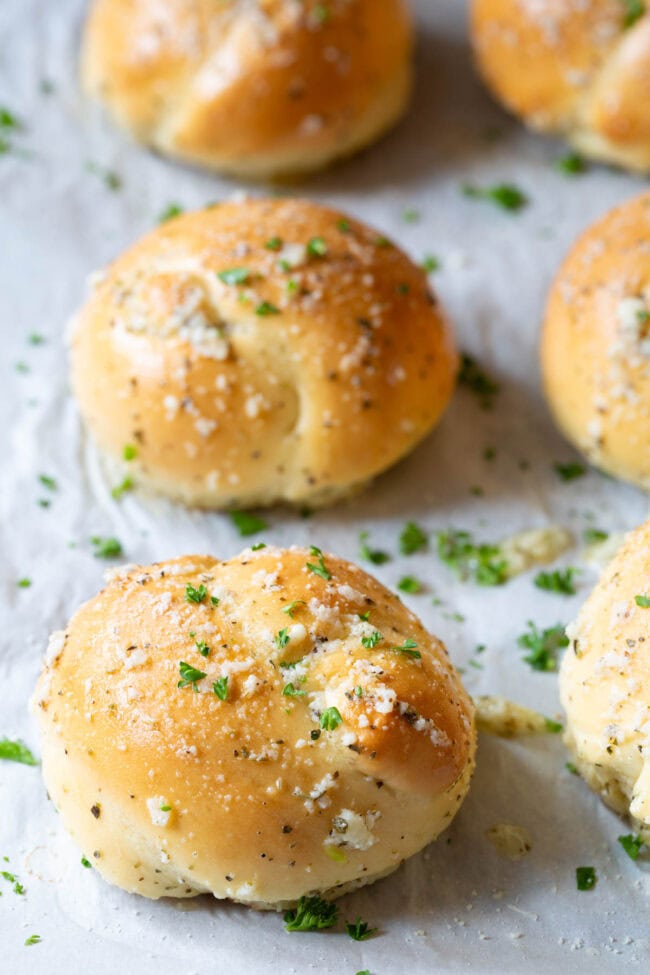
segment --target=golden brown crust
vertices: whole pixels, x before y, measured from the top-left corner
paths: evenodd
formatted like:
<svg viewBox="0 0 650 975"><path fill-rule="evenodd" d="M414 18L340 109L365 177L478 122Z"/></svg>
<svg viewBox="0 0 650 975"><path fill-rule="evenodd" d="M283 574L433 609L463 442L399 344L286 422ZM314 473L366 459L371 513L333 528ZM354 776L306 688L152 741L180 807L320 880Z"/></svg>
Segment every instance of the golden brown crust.
<svg viewBox="0 0 650 975"><path fill-rule="evenodd" d="M507 107L534 128L562 135L586 155L641 171L650 170L650 12L628 21L630 10L619 0L472 0L472 35L478 66L488 86Z"/></svg>
<svg viewBox="0 0 650 975"><path fill-rule="evenodd" d="M578 769L590 786L617 812L630 815L637 828L650 840L650 656L650 609L645 607L643 598L650 592L650 521L630 533L584 605L576 622L566 630L571 642L561 665L560 680L561 699L567 714L567 743L575 756Z"/></svg>
<svg viewBox="0 0 650 975"><path fill-rule="evenodd" d="M136 444L138 481L190 504L214 507L290 502L321 504L350 493L408 452L436 423L450 398L455 381L456 357L450 332L422 271L378 233L336 212L302 200L253 200L224 204L168 221L125 253L102 276L81 313L72 342L72 381L83 416L102 449L119 460L126 443Z"/></svg>
<svg viewBox="0 0 650 975"><path fill-rule="evenodd" d="M66 826L106 879L147 896L189 896L205 891L261 906L282 905L312 890L335 894L386 873L439 834L455 813L469 785L475 746L472 706L442 647L392 593L354 565L306 550L265 548L222 563L201 555L119 570L101 593L78 610L64 633L54 635L35 697L41 730L43 771L48 789ZM178 688L181 660L208 676ZM322 727L321 715L336 707L343 721L331 730ZM228 677L226 700L213 693L213 682ZM187 601L187 584L199 589L200 603ZM310 571L308 564L317 566L329 579Z"/></svg>
<svg viewBox="0 0 650 975"><path fill-rule="evenodd" d="M550 292L541 343L541 361L547 396L561 430L596 466L650 490L650 225L650 194L646 193L613 210L584 233L567 257Z"/></svg>
<svg viewBox="0 0 650 975"><path fill-rule="evenodd" d="M259 177L315 169L372 141L401 114L410 88L411 23L405 0L331 0L325 5L313 0L164 0L95 0L86 25L82 56L82 80L87 92L103 100L115 118L140 140L174 156L237 174Z"/></svg>

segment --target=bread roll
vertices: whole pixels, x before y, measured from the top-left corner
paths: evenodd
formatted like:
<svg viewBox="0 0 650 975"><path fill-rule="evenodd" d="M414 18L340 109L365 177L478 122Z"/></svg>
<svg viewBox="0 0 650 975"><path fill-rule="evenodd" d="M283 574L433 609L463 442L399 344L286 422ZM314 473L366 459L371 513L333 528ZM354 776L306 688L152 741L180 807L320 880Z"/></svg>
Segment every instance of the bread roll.
<svg viewBox="0 0 650 975"><path fill-rule="evenodd" d="M302 200L251 200L220 205L166 222L121 256L98 281L80 316L72 341L72 380L82 414L103 451L118 460L129 443L138 451L130 466L138 482L189 504L207 507L265 506L280 501L318 506L349 494L404 455L429 432L439 418L453 390L457 361L448 327L421 269L374 231L334 211Z"/></svg>
<svg viewBox="0 0 650 975"><path fill-rule="evenodd" d="M441 644L394 595L359 568L318 550L266 548L223 562L204 556L188 556L149 566L128 566L113 572L106 588L79 609L64 632L53 635L34 701L40 727L43 772L48 792L75 841L106 880L148 897L188 897L207 892L262 908L282 908L306 894L324 893L329 899L388 874L450 824L469 786L475 747L472 706Z"/></svg>
<svg viewBox="0 0 650 975"><path fill-rule="evenodd" d="M562 136L585 156L641 171L650 171L650 15L642 5L616 0L473 0L471 17L474 48L480 72L499 101L533 128Z"/></svg>
<svg viewBox="0 0 650 975"><path fill-rule="evenodd" d="M391 126L404 110L411 84L411 18L404 0L265 0L95 0L86 24L82 54L82 83L86 91L104 102L113 118L142 142L172 156L239 176L259 178L314 170L364 147Z"/></svg>
<svg viewBox="0 0 650 975"><path fill-rule="evenodd" d="M567 629L570 642L561 666L560 685L562 702L567 714L567 740L578 769L592 789L600 794L606 803L621 814L629 815L636 829L650 842L650 627L649 591L650 521L629 535L583 607L576 622Z"/></svg>
<svg viewBox="0 0 650 975"><path fill-rule="evenodd" d="M620 206L601 219L579 239L560 270L549 296L541 344L542 369L547 396L560 428L593 464L620 478L650 490L650 243L650 194L646 193Z"/></svg>

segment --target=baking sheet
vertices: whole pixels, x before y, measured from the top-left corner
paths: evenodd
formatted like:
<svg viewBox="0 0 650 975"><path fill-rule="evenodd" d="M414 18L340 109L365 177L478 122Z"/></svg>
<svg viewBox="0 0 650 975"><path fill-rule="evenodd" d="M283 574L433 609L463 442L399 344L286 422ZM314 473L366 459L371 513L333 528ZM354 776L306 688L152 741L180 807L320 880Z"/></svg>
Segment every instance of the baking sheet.
<svg viewBox="0 0 650 975"><path fill-rule="evenodd" d="M509 742L481 738L473 790L445 836L389 878L341 901L342 915L379 925L381 936L358 945L342 933L285 934L281 917L211 900L148 902L110 887L80 863L80 854L61 829L36 769L5 762L0 765L0 855L26 888L22 897L0 878L0 969L10 972L177 973L234 972L423 973L617 972L647 966L650 956L649 865L629 861L615 840L628 829L564 768L566 758L559 736ZM591 220L642 188L641 180L599 167L571 180L553 169L563 147L525 133L490 102L472 73L465 28L466 5L458 0L416 2L419 25L417 90L409 115L391 135L366 153L299 187L299 192L348 210L399 240L418 261L430 253L442 261L434 280L461 342L502 385L493 413L483 412L469 390L460 389L440 428L407 459L354 501L305 519L285 510L272 511L264 540L280 545L313 543L356 560L360 530L370 530L372 544L396 553L399 530L411 518L431 530L464 527L488 542L527 528L561 523L579 536L586 525L619 532L648 517L647 497L594 472L572 483L559 482L552 464L576 459L552 425L541 396L535 353L545 289L574 236ZM191 208L234 193L237 185L161 159L132 145L79 96L75 68L83 0L3 0L0 4L0 101L25 120L11 153L0 156L0 280L3 456L0 669L0 736L20 737L39 750L27 705L49 632L62 626L80 602L98 591L105 565L91 555L91 535L115 535L123 542L126 560L142 562L205 550L226 558L244 546L225 515L193 512L131 493L117 503L80 424L68 390L64 323L83 299L85 278L152 226L169 202ZM432 550L374 569L388 586L408 572L426 583L425 593L403 598L447 644L472 693L501 693L553 716L558 710L556 678L530 671L516 642L529 619L546 626L571 619L597 576L573 550L558 563L580 565L579 593L573 599L538 591L529 572L498 589L458 583ZM514 216L460 194L461 183L515 182L530 198L530 206ZM487 828L502 821L524 826L533 838L531 855L516 864L501 858L483 836ZM599 883L591 893L576 892L574 868L595 865ZM123 186L112 191L88 164L119 173ZM55 492L38 482L40 473L56 478ZM467 664L479 642L481 671ZM24 940L36 932L42 943L25 948ZM28 343L34 331L47 339L41 346ZM498 454L491 464L482 455L492 445ZM414 223L403 219L409 208L420 216Z"/></svg>

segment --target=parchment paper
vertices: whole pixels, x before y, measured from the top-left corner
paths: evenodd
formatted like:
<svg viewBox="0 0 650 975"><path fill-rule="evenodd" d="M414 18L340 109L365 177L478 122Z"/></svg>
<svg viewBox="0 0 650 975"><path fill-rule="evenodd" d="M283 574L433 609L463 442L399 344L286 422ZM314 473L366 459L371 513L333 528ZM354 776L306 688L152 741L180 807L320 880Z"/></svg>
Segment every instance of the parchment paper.
<svg viewBox="0 0 650 975"><path fill-rule="evenodd" d="M38 769L4 762L0 766L0 855L26 888L20 896L0 877L0 970L15 973L251 973L429 973L616 972L649 966L650 938L648 864L630 862L615 839L629 830L563 767L567 758L558 735L530 741L481 740L477 772L469 798L446 835L390 878L343 900L341 914L380 926L381 936L357 945L344 934L286 934L280 917L211 900L148 902L109 886L81 863L46 796ZM554 523L580 534L587 524L613 532L633 527L649 514L645 495L593 472L573 483L560 483L552 464L576 459L553 426L540 394L536 349L544 296L554 271L578 231L611 206L642 189L642 181L601 167L570 179L553 168L564 147L528 134L493 105L473 75L466 37L464 2L420 0L417 90L408 117L391 135L366 153L299 187L299 192L348 210L399 240L418 261L430 252L442 261L434 284L456 326L459 340L502 385L494 412L483 412L471 392L460 388L441 426L417 451L353 502L304 519L283 509L270 513L266 542L316 544L355 560L360 529L370 530L372 544L396 553L399 530L409 518L430 529L463 528L490 542L517 530ZM189 209L233 193L238 185L158 158L130 143L85 102L77 89L76 64L83 0L0 0L0 101L24 120L24 131L12 136L14 151L0 156L0 278L3 459L0 666L0 736L21 737L39 751L27 705L48 635L100 587L104 564L92 556L91 535L114 535L124 543L125 560L146 562L196 550L228 557L244 546L225 515L192 512L131 493L117 503L81 427L68 390L64 327L83 297L85 278L151 227L172 200ZM574 550L558 563L581 566L578 596L568 598L539 591L528 573L497 589L458 583L432 550L375 569L389 586L407 572L426 582L425 593L403 597L446 642L472 693L502 693L551 715L558 713L556 678L530 671L516 642L529 619L545 626L570 620L597 577ZM513 181L530 196L530 206L514 216L460 194L463 182L485 184ZM483 836L486 828L503 821L526 827L534 840L531 855L516 864L501 858ZM591 893L576 891L575 867L595 865L599 883ZM123 186L112 191L88 163L119 173ZM480 670L468 665L477 644L486 644ZM37 481L40 473L57 479L54 492ZM24 939L36 932L43 942L25 948ZM407 208L419 212L418 223L402 219ZM28 343L34 331L47 339L41 346ZM490 464L482 454L491 445L498 453Z"/></svg>

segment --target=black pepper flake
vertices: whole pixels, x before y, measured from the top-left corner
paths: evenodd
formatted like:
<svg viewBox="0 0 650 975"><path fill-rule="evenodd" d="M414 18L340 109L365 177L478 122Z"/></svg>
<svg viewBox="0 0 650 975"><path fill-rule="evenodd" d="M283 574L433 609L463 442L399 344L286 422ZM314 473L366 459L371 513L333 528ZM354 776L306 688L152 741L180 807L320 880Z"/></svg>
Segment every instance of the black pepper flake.
<svg viewBox="0 0 650 975"><path fill-rule="evenodd" d="M90 810L95 819L99 818L101 814L101 810L99 805L98 804L94 804L91 808Z"/></svg>

